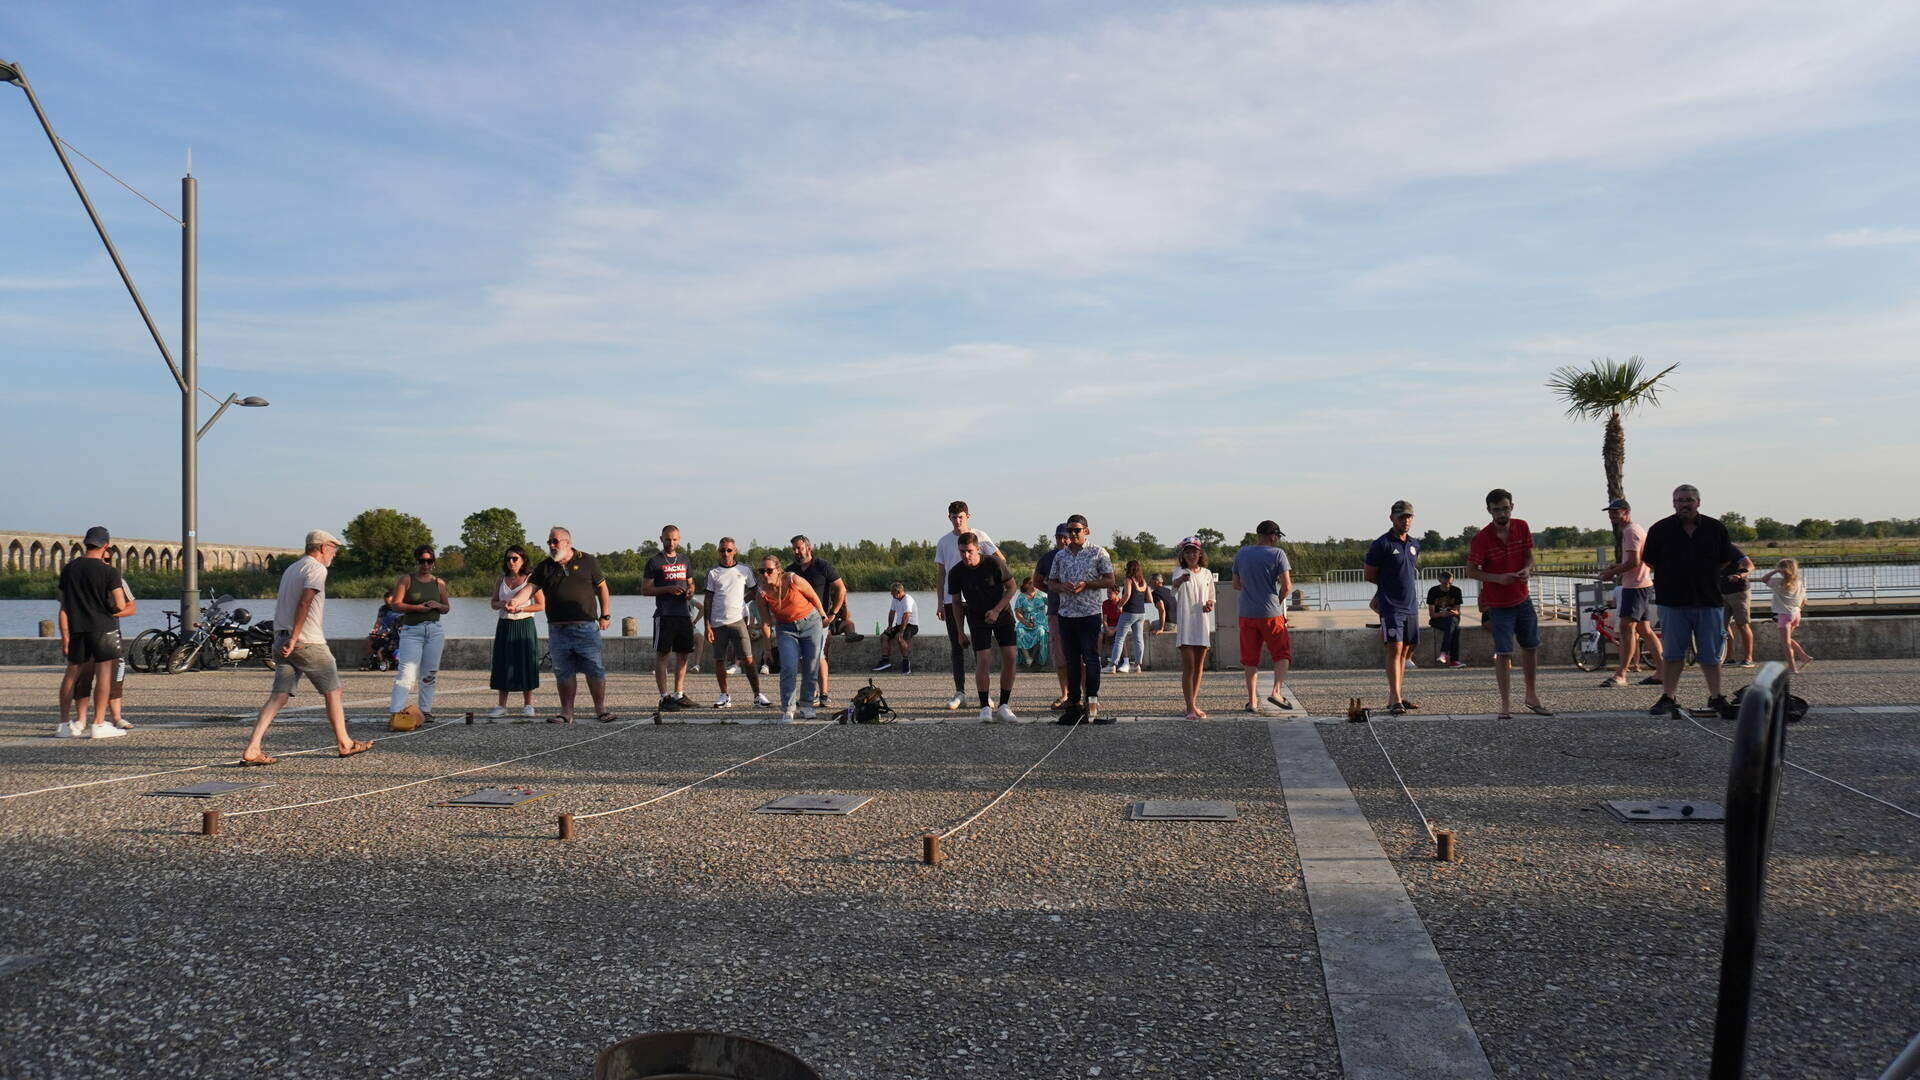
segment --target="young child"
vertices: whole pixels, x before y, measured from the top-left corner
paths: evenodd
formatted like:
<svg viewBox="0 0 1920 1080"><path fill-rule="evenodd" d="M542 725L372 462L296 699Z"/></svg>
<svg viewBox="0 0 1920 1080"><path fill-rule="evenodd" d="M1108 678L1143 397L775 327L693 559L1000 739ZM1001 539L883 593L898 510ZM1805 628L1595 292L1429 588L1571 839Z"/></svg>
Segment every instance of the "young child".
<svg viewBox="0 0 1920 1080"><path fill-rule="evenodd" d="M1179 564L1173 574L1171 587L1176 597L1177 611L1171 613L1178 629L1178 645L1182 663L1182 688L1187 720L1205 719L1209 715L1199 707L1197 700L1215 621L1214 611L1217 598L1217 577L1208 567L1208 561L1200 539L1195 536L1182 539L1178 549ZM1275 686L1274 694L1280 693L1280 686Z"/></svg>
<svg viewBox="0 0 1920 1080"><path fill-rule="evenodd" d="M1782 657L1789 665L1791 671L1797 673L1814 660L1793 637L1793 630L1800 624L1805 596L1805 586L1801 580L1796 560L1783 557L1762 579L1772 592L1771 607L1780 638Z"/></svg>

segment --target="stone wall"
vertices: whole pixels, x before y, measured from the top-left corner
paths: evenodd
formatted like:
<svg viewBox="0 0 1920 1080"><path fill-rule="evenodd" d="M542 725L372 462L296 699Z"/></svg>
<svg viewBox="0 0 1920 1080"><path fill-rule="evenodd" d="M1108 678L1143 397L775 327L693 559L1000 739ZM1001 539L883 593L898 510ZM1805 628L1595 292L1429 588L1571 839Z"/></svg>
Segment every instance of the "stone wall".
<svg viewBox="0 0 1920 1080"><path fill-rule="evenodd" d="M0 566L9 571L53 574L84 553L82 534L50 534L0 530ZM116 567L162 572L180 570L181 542L116 537L109 549L110 560ZM301 555L301 549L203 543L196 545L200 570L242 569L266 566L269 558Z"/></svg>

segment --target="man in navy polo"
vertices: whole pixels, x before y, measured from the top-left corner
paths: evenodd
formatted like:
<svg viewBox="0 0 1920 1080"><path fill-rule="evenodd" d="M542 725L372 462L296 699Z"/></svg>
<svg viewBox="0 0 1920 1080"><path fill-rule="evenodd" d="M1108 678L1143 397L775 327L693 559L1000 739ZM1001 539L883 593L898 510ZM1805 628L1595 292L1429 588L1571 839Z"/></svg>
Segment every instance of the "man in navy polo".
<svg viewBox="0 0 1920 1080"><path fill-rule="evenodd" d="M1388 713L1398 716L1418 706L1402 697L1403 671L1417 644L1421 600L1417 593L1417 559L1420 547L1409 531L1414 516L1411 501L1397 500L1390 509L1391 528L1373 542L1365 558L1364 580L1377 586L1371 607L1379 614L1383 645L1383 658L1389 690Z"/></svg>

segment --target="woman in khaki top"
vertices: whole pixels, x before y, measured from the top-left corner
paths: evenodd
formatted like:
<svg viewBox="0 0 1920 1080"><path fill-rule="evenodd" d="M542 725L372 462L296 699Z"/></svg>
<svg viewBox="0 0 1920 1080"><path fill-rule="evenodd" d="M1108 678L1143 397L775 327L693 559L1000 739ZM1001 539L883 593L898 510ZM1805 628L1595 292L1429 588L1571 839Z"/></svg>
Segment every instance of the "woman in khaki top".
<svg viewBox="0 0 1920 1080"><path fill-rule="evenodd" d="M423 545L415 550L416 566L413 572L398 579L387 599L387 603L402 614L397 656L397 672L390 700L390 713L397 713L406 707L408 698L417 687L419 710L430 721L437 674L444 643L444 630L439 621L441 615L449 610L446 582L433 574L436 557L431 545Z"/></svg>

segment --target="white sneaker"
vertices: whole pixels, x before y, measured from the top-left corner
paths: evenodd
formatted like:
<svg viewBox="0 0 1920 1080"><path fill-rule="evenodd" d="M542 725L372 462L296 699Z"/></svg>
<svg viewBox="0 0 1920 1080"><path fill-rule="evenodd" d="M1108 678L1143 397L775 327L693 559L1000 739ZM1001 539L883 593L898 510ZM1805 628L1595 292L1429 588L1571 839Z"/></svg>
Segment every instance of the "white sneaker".
<svg viewBox="0 0 1920 1080"><path fill-rule="evenodd" d="M741 674L741 670L740 666L737 662L729 664L724 673L730 675L736 675Z"/></svg>
<svg viewBox="0 0 1920 1080"><path fill-rule="evenodd" d="M536 709L532 706L523 706L521 713L522 717L531 718L536 717Z"/></svg>
<svg viewBox="0 0 1920 1080"><path fill-rule="evenodd" d="M55 733L55 738L68 738L83 737L83 732L77 728L73 721L59 723Z"/></svg>
<svg viewBox="0 0 1920 1080"><path fill-rule="evenodd" d="M1101 674L1112 674L1116 672L1116 668L1115 664L1103 662L1101 670Z"/></svg>
<svg viewBox="0 0 1920 1080"><path fill-rule="evenodd" d="M95 724L92 729L90 737L94 739L102 739L123 737L129 734L127 730L114 727L109 724Z"/></svg>
<svg viewBox="0 0 1920 1080"><path fill-rule="evenodd" d="M1132 661L1122 660L1116 669L1116 673L1130 673L1135 670Z"/></svg>
<svg viewBox="0 0 1920 1080"><path fill-rule="evenodd" d="M731 703L730 696L725 693L720 693L713 703L713 708L725 708L730 707Z"/></svg>
<svg viewBox="0 0 1920 1080"><path fill-rule="evenodd" d="M965 694L957 691L949 701L947 707L950 710L958 710L964 706L966 699Z"/></svg>
<svg viewBox="0 0 1920 1080"><path fill-rule="evenodd" d="M1410 656L1405 663L1405 667L1409 669L1413 669L1417 668L1417 664Z"/></svg>
<svg viewBox="0 0 1920 1080"><path fill-rule="evenodd" d="M777 716L768 722L778 724L792 724L794 721L794 713L790 710L784 710Z"/></svg>
<svg viewBox="0 0 1920 1080"><path fill-rule="evenodd" d="M808 720L813 720L817 718L817 714L814 708L807 706L801 706L798 710L797 715L799 719Z"/></svg>
<svg viewBox="0 0 1920 1080"><path fill-rule="evenodd" d="M1005 723L1020 723L1021 721L1009 705L1003 703L993 710L993 716L997 721Z"/></svg>
<svg viewBox="0 0 1920 1080"><path fill-rule="evenodd" d="M979 712L979 721L983 723L992 723L996 720L994 709L990 707L982 707Z"/></svg>
<svg viewBox="0 0 1920 1080"><path fill-rule="evenodd" d="M504 716L508 710L503 706L495 706L486 713L486 717L490 719L497 718Z"/></svg>
<svg viewBox="0 0 1920 1080"><path fill-rule="evenodd" d="M765 694L756 694L754 700L755 707L762 708L771 708L773 703Z"/></svg>
<svg viewBox="0 0 1920 1080"><path fill-rule="evenodd" d="M764 663L759 666L759 674L766 675L771 673L769 667Z"/></svg>

